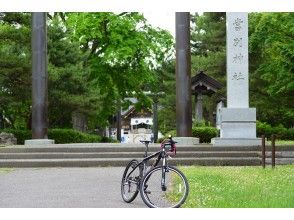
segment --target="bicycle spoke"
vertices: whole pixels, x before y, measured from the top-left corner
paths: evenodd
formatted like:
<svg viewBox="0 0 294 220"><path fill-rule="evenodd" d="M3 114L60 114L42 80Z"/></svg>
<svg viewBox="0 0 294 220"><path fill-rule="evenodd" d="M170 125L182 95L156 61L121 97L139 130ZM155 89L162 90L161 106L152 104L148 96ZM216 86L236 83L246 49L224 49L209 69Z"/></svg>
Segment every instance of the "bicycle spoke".
<svg viewBox="0 0 294 220"><path fill-rule="evenodd" d="M179 207L185 200L187 196L188 192L188 187L187 183L185 179L179 171L173 168L167 170L160 168L156 168L147 174L142 183L149 185L141 193L144 202L150 207Z"/></svg>
<svg viewBox="0 0 294 220"><path fill-rule="evenodd" d="M121 184L121 191L122 197L125 202L129 202L133 201L136 197L138 193L138 187L140 179L140 174L139 167L137 167L138 161L134 160L132 160L127 166L124 173Z"/></svg>

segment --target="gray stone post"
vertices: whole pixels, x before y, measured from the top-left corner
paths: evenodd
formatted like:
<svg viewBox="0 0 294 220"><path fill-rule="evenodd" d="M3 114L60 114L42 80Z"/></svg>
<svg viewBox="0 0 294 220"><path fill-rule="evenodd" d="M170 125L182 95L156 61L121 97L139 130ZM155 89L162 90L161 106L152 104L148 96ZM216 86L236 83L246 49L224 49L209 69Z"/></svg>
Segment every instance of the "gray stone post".
<svg viewBox="0 0 294 220"><path fill-rule="evenodd" d="M195 102L196 100L195 107L195 111L196 121L201 122L203 118L203 96L201 92L199 92L199 94L198 92L196 96L195 94Z"/></svg>
<svg viewBox="0 0 294 220"><path fill-rule="evenodd" d="M48 111L47 113L48 105L48 84L47 61L47 30L46 19L47 13L41 12L32 13L32 77L32 140L26 140L24 144L51 144L55 142L52 140L48 140Z"/></svg>
<svg viewBox="0 0 294 220"><path fill-rule="evenodd" d="M198 144L200 139L192 137L192 108L191 85L191 63L190 40L190 12L176 12L176 122L177 136L173 139L180 145L185 145Z"/></svg>
<svg viewBox="0 0 294 220"><path fill-rule="evenodd" d="M47 83L48 78L47 73L47 36L46 17L46 13L32 13L32 69L32 139L48 139L48 112L47 114L48 100L47 92L48 88Z"/></svg>
<svg viewBox="0 0 294 220"><path fill-rule="evenodd" d="M182 137L192 137L192 117L191 94L191 65L190 42L190 12L176 12L176 112L177 136Z"/></svg>

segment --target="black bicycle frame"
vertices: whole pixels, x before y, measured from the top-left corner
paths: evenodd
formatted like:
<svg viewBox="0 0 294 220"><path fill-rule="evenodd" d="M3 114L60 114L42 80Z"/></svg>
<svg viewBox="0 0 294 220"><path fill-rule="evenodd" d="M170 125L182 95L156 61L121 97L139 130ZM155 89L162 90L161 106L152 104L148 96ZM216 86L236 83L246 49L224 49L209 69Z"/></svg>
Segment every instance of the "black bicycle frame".
<svg viewBox="0 0 294 220"><path fill-rule="evenodd" d="M147 161L157 156L158 156L158 157L155 162L153 166L153 167L157 166L159 162L163 157L162 158L163 151L161 151L163 150L159 151L151 155L146 157L139 163L138 163L128 175L127 178L133 173L135 169L143 164L145 166Z"/></svg>

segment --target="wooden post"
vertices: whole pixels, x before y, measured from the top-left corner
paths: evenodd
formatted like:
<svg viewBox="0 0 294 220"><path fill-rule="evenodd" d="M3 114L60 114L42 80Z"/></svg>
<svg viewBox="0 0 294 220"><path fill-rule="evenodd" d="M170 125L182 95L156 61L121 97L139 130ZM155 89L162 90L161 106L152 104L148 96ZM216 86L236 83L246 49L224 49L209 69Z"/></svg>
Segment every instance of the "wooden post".
<svg viewBox="0 0 294 220"><path fill-rule="evenodd" d="M273 134L271 138L272 146L272 168L275 168L275 151L276 153L275 144L275 138L276 138L274 134Z"/></svg>
<svg viewBox="0 0 294 220"><path fill-rule="evenodd" d="M121 140L121 109L120 106L117 112L117 120L116 124L117 128L117 139L119 142L120 144Z"/></svg>
<svg viewBox="0 0 294 220"><path fill-rule="evenodd" d="M265 168L266 164L265 165L266 161L265 146L265 135L262 135L262 167Z"/></svg>
<svg viewBox="0 0 294 220"><path fill-rule="evenodd" d="M153 139L154 143L156 143L158 138L158 97L156 96L154 97L153 110L153 132L152 130L153 134Z"/></svg>

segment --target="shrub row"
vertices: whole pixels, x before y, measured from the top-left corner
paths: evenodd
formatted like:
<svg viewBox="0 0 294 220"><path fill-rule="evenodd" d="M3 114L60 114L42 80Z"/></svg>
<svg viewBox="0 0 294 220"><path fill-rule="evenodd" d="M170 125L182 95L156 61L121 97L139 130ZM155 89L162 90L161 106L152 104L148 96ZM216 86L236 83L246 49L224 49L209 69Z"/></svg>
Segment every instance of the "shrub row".
<svg viewBox="0 0 294 220"><path fill-rule="evenodd" d="M218 135L218 130L214 127L205 126L203 127L195 127L195 125L192 129L192 136L195 137L199 138L200 143L210 143L212 138L217 137ZM176 136L176 130L172 130L168 132L167 132L165 136L168 137L169 134L173 136L173 137ZM159 139L158 142L161 142L162 140L163 139Z"/></svg>
<svg viewBox="0 0 294 220"><path fill-rule="evenodd" d="M294 140L294 128L287 129L281 125L273 127L265 122L261 122L257 121L256 126L257 132L257 136L260 137L265 134L266 138L270 138L273 133L277 136L277 139L284 140ZM219 136L219 131L214 127L207 126L203 126L197 127L199 126L193 126L192 131L192 135L195 137L199 138L200 143L210 143L212 138ZM166 137L170 134L173 136L176 136L176 132L177 131L173 130L169 132L167 132Z"/></svg>
<svg viewBox="0 0 294 220"><path fill-rule="evenodd" d="M57 144L72 143L96 143L101 142L105 143L108 142L112 142L112 139L105 137L103 137L96 135L84 133L70 129L49 129L48 134L48 138L51 139L55 140L56 145ZM14 135L17 139L17 144L24 144L24 141L32 138L32 135L30 130L22 130L8 129L4 129L3 132L13 133Z"/></svg>
<svg viewBox="0 0 294 220"><path fill-rule="evenodd" d="M199 138L199 142L202 143L210 143L212 138L216 137L218 136L218 132L217 128L213 127L193 127L192 130L192 135L195 137Z"/></svg>
<svg viewBox="0 0 294 220"><path fill-rule="evenodd" d="M292 128L288 129L281 125L273 127L265 122L261 122L257 121L256 125L257 129L257 136L260 137L262 136L260 135L265 135L266 138L270 138L272 134L278 135L277 136L277 138L281 140L294 140L294 128Z"/></svg>

